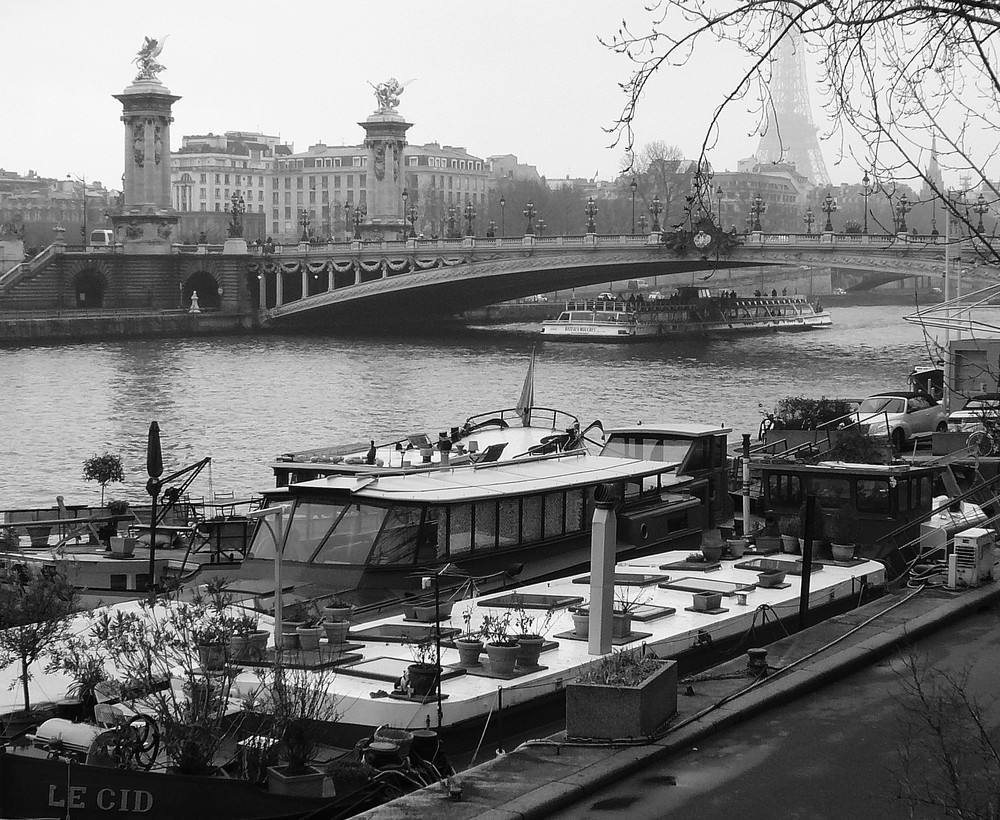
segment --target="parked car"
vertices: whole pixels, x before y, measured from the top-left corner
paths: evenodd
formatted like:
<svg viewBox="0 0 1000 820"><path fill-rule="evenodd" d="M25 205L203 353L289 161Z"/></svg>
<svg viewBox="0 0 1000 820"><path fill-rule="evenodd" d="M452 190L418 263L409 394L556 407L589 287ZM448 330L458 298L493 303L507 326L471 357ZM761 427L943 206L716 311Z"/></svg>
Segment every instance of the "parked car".
<svg viewBox="0 0 1000 820"><path fill-rule="evenodd" d="M600 292L597 297L597 301L616 301L616 298L614 294L610 292Z"/></svg>
<svg viewBox="0 0 1000 820"><path fill-rule="evenodd" d="M865 398L859 406L856 419L863 430L874 436L887 435L896 449L901 450L911 441L931 437L933 433L946 431L948 426L948 415L943 405L924 392L888 391Z"/></svg>
<svg viewBox="0 0 1000 820"><path fill-rule="evenodd" d="M972 396L960 410L954 411L948 416L948 428L949 432L968 433L978 432L984 429L984 422L990 422L995 425L1000 423L1000 393L987 393Z"/></svg>

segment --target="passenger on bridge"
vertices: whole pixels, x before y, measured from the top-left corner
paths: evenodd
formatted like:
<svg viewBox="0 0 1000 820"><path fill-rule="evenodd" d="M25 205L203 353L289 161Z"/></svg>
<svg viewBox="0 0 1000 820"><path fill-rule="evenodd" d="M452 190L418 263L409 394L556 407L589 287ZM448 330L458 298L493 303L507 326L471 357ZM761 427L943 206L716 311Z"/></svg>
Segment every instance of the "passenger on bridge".
<svg viewBox="0 0 1000 820"><path fill-rule="evenodd" d="M783 288L781 294L783 296L787 296L787 288Z"/></svg>
<svg viewBox="0 0 1000 820"><path fill-rule="evenodd" d="M762 296L762 293L760 289L755 289L754 294L754 296L758 298Z"/></svg>
<svg viewBox="0 0 1000 820"><path fill-rule="evenodd" d="M778 294L776 289L772 288L771 296L773 297L777 297Z"/></svg>

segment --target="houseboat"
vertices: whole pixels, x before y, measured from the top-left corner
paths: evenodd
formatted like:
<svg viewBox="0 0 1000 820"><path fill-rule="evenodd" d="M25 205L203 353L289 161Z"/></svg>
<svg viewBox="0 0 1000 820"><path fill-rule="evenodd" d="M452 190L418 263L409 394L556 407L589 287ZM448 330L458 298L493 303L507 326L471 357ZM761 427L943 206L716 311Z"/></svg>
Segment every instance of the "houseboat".
<svg viewBox="0 0 1000 820"><path fill-rule="evenodd" d="M720 336L741 335L781 331L801 331L829 327L832 323L830 313L801 295L739 297L724 294L713 296L709 288L684 285L669 299L648 300L635 294L627 299L575 301L569 302L557 318L543 322L541 332L556 339L603 341L629 341L663 337Z"/></svg>

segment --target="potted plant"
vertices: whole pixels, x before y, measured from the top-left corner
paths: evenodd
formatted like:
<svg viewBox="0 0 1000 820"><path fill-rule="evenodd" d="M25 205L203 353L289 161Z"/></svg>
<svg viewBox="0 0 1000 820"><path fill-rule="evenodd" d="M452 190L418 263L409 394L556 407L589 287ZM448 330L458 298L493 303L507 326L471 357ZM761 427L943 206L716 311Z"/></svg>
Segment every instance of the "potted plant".
<svg viewBox="0 0 1000 820"><path fill-rule="evenodd" d="M319 651L320 640L324 633L324 629L321 623L321 617L318 611L312 610L305 610L302 614L295 631L300 648L304 651Z"/></svg>
<svg viewBox="0 0 1000 820"><path fill-rule="evenodd" d="M280 632L280 639L276 635L275 642L276 648L280 647L281 650L296 650L299 646L298 627L304 624L308 616L308 608L299 605L286 608L283 614Z"/></svg>
<svg viewBox="0 0 1000 820"><path fill-rule="evenodd" d="M640 648L607 654L566 687L566 733L568 737L583 737L595 739L637 738L650 736L663 722L676 712L677 688L677 668L675 662L661 660L652 655L645 655Z"/></svg>
<svg viewBox="0 0 1000 820"><path fill-rule="evenodd" d="M801 519L796 515L782 516L779 520L779 529L781 534L782 544L782 551L789 554L793 554L799 552L799 539L801 535Z"/></svg>
<svg viewBox="0 0 1000 820"><path fill-rule="evenodd" d="M99 685L109 680L104 652L98 643L90 635L79 635L70 640L61 641L52 649L50 662L46 668L47 672L62 672L72 677L72 683L66 692L67 698L79 701L79 720L94 720L94 706L97 702L97 689Z"/></svg>
<svg viewBox="0 0 1000 820"><path fill-rule="evenodd" d="M107 505L108 519L98 530L99 539L104 545L110 549L110 539L117 536L118 532L119 523L128 518L129 505L126 500L110 500Z"/></svg>
<svg viewBox="0 0 1000 820"><path fill-rule="evenodd" d="M574 608L571 613L573 624L573 633L579 638L584 639L589 637L589 611L586 609Z"/></svg>
<svg viewBox="0 0 1000 820"><path fill-rule="evenodd" d="M616 586L614 594L615 600L612 614L613 620L612 637L621 639L627 637L631 632L631 619L636 610L647 602L650 596L639 587L627 586Z"/></svg>
<svg viewBox="0 0 1000 820"><path fill-rule="evenodd" d="M704 561L711 563L715 563L722 559L723 548L720 544L703 542L701 546L701 551Z"/></svg>
<svg viewBox="0 0 1000 820"><path fill-rule="evenodd" d="M193 635L202 667L208 671L217 671L225 668L226 662L226 652L233 633L231 626L215 618L210 618L195 626L193 630Z"/></svg>
<svg viewBox="0 0 1000 820"><path fill-rule="evenodd" d="M487 639L486 650L489 659L491 671L502 675L511 674L514 670L520 649L517 640L512 637L510 630L512 615L511 611L507 610L501 615L488 614L484 617L481 629L482 635Z"/></svg>
<svg viewBox="0 0 1000 820"><path fill-rule="evenodd" d="M120 456L106 452L102 455L94 455L83 462L83 478L87 481L97 481L101 488L101 506L104 507L104 497L107 484L124 482L124 475L122 461Z"/></svg>
<svg viewBox="0 0 1000 820"><path fill-rule="evenodd" d="M449 601L445 602L441 602L439 607L433 603L429 604L413 605L406 607L406 614L409 619L422 622L431 623L450 618L453 607L453 602Z"/></svg>
<svg viewBox="0 0 1000 820"><path fill-rule="evenodd" d="M414 663L408 666L404 680L403 689L409 696L425 698L435 690L440 674L440 667L437 663L437 648L433 638L427 637L410 644L410 648Z"/></svg>
<svg viewBox="0 0 1000 820"><path fill-rule="evenodd" d="M700 612L711 612L720 608L721 604L722 594L717 592L702 591L693 593L693 609Z"/></svg>
<svg viewBox="0 0 1000 820"><path fill-rule="evenodd" d="M266 630L259 630L259 619L255 612L245 612L232 620L233 628L229 643L230 656L233 660L240 661L249 658L256 660L262 660L266 652L266 647L269 634Z"/></svg>
<svg viewBox="0 0 1000 820"><path fill-rule="evenodd" d="M322 610L323 618L325 623L344 622L350 623L353 617L354 607L350 602L335 595L327 601Z"/></svg>
<svg viewBox="0 0 1000 820"><path fill-rule="evenodd" d="M826 521L826 528L831 544L831 553L835 561L846 562L852 560L856 546L859 525L857 509L849 505L833 511Z"/></svg>
<svg viewBox="0 0 1000 820"><path fill-rule="evenodd" d="M539 664L539 659L551 621L552 614L551 610L546 611L545 616L541 618L528 614L520 605L514 611L514 617L518 633L516 637L519 648L516 666L523 668L536 668Z"/></svg>
<svg viewBox="0 0 1000 820"><path fill-rule="evenodd" d="M480 665L479 658L484 646L479 630L473 631L471 627L472 610L471 605L464 610L463 615L464 631L455 641L459 656L459 665L466 667L475 667Z"/></svg>

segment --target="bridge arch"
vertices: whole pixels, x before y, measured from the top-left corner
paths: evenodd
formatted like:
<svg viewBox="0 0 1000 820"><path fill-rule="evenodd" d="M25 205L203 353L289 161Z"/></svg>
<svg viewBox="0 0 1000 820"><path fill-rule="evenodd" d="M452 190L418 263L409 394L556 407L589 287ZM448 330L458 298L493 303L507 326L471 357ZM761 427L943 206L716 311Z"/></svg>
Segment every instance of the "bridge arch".
<svg viewBox="0 0 1000 820"><path fill-rule="evenodd" d="M193 293L197 292L200 309L218 310L221 306L220 282L209 272L204 270L198 270L182 282L182 300L184 305L190 305Z"/></svg>
<svg viewBox="0 0 1000 820"><path fill-rule="evenodd" d="M74 306L79 309L100 309L104 307L108 281L104 273L95 267L88 267L77 271L73 277Z"/></svg>

